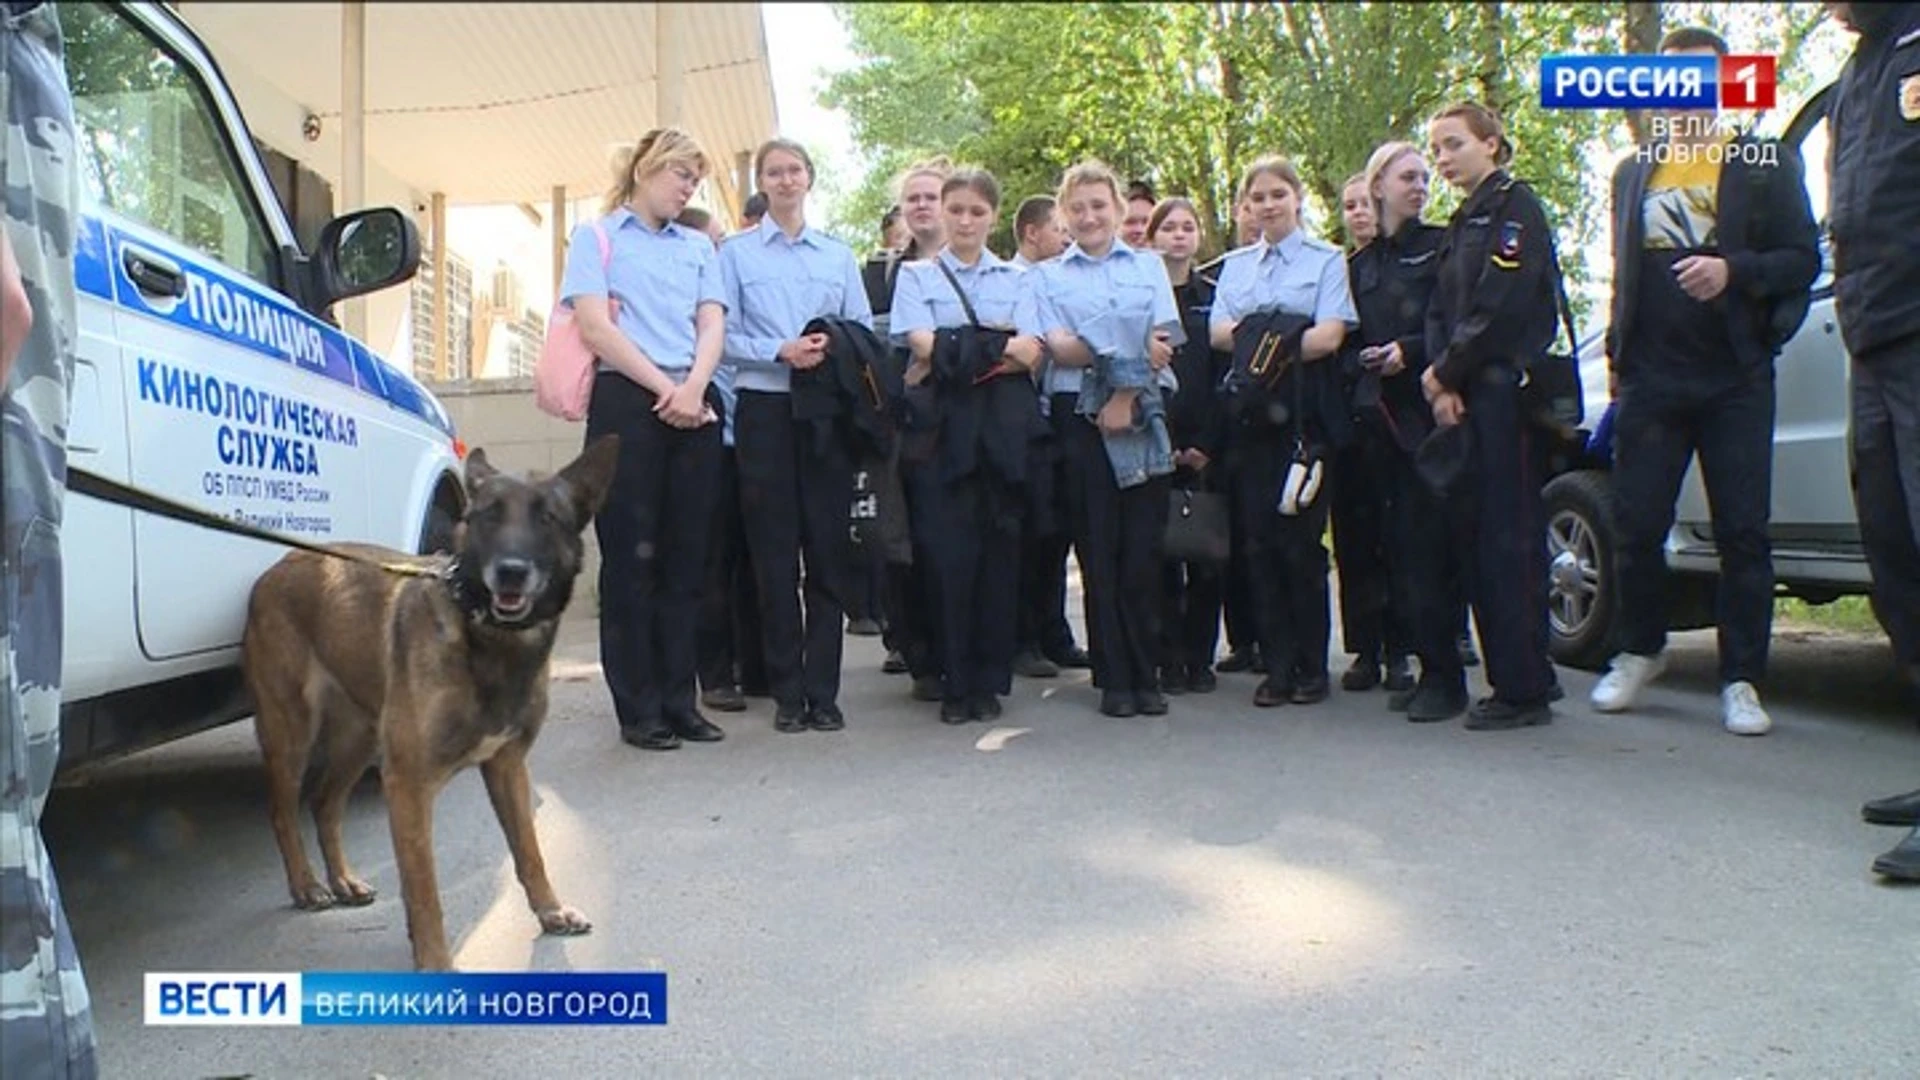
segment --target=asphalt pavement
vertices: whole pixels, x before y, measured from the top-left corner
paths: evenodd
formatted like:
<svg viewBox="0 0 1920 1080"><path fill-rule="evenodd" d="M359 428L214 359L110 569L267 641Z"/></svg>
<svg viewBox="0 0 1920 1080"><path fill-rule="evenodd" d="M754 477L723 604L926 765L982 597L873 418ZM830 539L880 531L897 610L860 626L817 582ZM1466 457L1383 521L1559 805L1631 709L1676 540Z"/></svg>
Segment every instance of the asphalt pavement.
<svg viewBox="0 0 1920 1080"><path fill-rule="evenodd" d="M569 622L555 671L552 718L533 756L539 833L557 890L596 924L584 938L539 937L476 773L457 777L437 804L437 867L458 965L467 970L654 970L668 973L670 1023L660 1028L193 1029L142 1026L143 971L406 970L410 959L384 808L372 777L355 795L346 832L350 858L381 894L374 906L312 914L292 910L266 818L258 752L245 722L128 759L55 792L47 823L92 994L106 1076L139 1077L1513 1076L1920 1077L1920 890L1877 882L1868 863L1902 834L1859 821L1862 800L1920 786L1920 735L1881 641L1780 633L1767 695L1777 730L1753 740L1719 730L1711 633L1676 635L1671 668L1636 714L1601 718L1584 704L1593 676L1563 670L1568 696L1549 727L1497 734L1404 722L1375 690L1308 707L1253 708L1253 676L1223 676L1217 694L1176 698L1166 718L1103 718L1084 674L1021 681L998 723L947 727L880 666L876 639L848 639L844 733L777 734L765 700L742 715L715 714L727 741L658 754L617 742L590 621Z"/></svg>

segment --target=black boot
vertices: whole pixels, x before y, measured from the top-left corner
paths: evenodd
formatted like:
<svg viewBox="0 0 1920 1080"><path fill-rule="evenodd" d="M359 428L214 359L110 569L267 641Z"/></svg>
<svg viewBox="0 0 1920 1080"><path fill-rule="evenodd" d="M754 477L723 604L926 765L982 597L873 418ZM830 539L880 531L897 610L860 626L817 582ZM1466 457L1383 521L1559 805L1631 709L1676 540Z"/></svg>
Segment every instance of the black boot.
<svg viewBox="0 0 1920 1080"><path fill-rule="evenodd" d="M1872 867L1874 872L1883 876L1900 881L1920 882L1920 827L1916 827L1899 845L1875 859Z"/></svg>

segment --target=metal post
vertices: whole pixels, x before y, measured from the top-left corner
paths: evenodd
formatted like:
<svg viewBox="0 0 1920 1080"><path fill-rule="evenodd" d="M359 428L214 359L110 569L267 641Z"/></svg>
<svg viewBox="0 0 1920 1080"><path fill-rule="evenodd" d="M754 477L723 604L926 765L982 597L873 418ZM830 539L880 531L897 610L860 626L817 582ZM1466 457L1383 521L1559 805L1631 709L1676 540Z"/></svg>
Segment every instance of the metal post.
<svg viewBox="0 0 1920 1080"><path fill-rule="evenodd" d="M684 127L685 78L682 58L687 52L683 31L685 15L678 3L654 3L655 27L656 125Z"/></svg>
<svg viewBox="0 0 1920 1080"><path fill-rule="evenodd" d="M342 105L343 156L342 211L361 210L365 205L365 172L366 8L362 0L349 0L342 5ZM367 333L365 298L356 298L345 302L344 327L353 336L364 341Z"/></svg>
<svg viewBox="0 0 1920 1080"><path fill-rule="evenodd" d="M433 369L435 380L446 380L449 368L449 250L447 238L446 201L444 193L434 192L431 196L432 264L432 327Z"/></svg>
<svg viewBox="0 0 1920 1080"><path fill-rule="evenodd" d="M567 218L567 188L563 185L554 185L551 190L550 224L552 249L552 278L554 299L558 300L563 278L569 232Z"/></svg>

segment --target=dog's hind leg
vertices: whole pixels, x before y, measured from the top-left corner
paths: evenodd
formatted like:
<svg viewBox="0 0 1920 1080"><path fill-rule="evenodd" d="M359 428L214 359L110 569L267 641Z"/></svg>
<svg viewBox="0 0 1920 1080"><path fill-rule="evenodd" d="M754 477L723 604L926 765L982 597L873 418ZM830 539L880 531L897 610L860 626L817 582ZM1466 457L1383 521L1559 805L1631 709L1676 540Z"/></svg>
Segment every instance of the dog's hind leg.
<svg viewBox="0 0 1920 1080"><path fill-rule="evenodd" d="M591 930L591 924L579 911L560 903L547 876L534 825L529 776L526 764L527 741L523 740L508 743L480 765L484 783L510 849L518 877L531 908L547 933L569 935L585 934Z"/></svg>
<svg viewBox="0 0 1920 1080"><path fill-rule="evenodd" d="M351 907L373 903L377 891L352 872L345 857L343 841L343 820L351 791L379 753L374 719L349 701L340 700L327 703L330 713L324 732L326 765L315 790L314 811L315 823L332 893L336 902Z"/></svg>
<svg viewBox="0 0 1920 1080"><path fill-rule="evenodd" d="M322 910L332 906L335 898L327 886L318 880L309 861L299 827L299 808L301 787L316 732L316 717L297 687L286 687L283 674L268 675L250 665L249 680L255 700L255 728L263 759L268 786L269 818L284 864L293 905L303 910Z"/></svg>

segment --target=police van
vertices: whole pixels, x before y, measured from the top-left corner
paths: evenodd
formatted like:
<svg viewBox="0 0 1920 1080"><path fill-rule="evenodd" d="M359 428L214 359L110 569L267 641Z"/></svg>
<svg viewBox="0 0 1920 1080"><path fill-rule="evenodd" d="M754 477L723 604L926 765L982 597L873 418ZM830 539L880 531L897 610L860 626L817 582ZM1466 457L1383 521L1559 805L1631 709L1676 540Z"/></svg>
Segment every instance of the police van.
<svg viewBox="0 0 1920 1080"><path fill-rule="evenodd" d="M309 252L302 250L231 92L208 51L179 18L162 5L58 4L66 39L83 193L75 257L80 331L68 434L70 467L229 519L311 542L370 541L413 552L442 548L462 510L461 449L446 411L421 385L338 328L327 314L339 300L406 282L419 266L421 234L405 214L390 207L355 211L330 220ZM94 762L249 715L238 652L250 587L288 549L70 492L63 531L65 605L62 770Z"/></svg>

